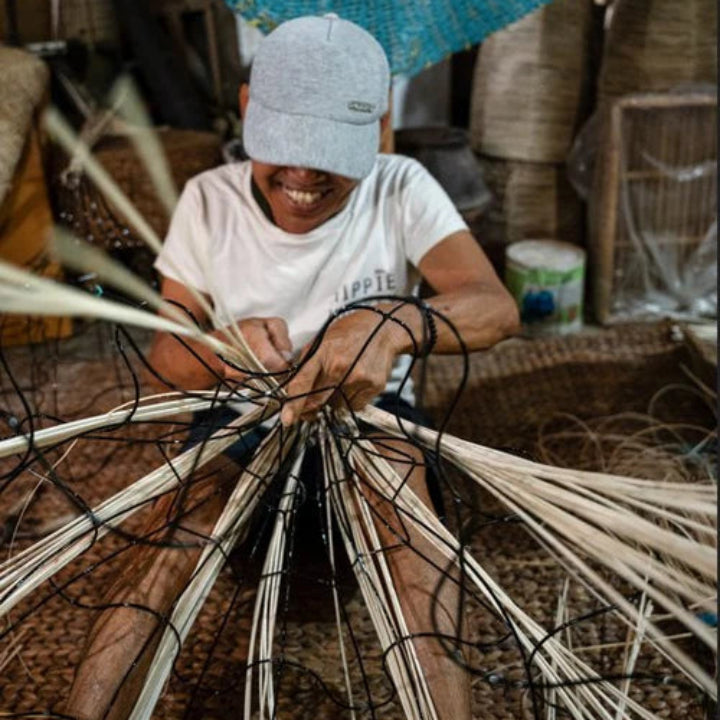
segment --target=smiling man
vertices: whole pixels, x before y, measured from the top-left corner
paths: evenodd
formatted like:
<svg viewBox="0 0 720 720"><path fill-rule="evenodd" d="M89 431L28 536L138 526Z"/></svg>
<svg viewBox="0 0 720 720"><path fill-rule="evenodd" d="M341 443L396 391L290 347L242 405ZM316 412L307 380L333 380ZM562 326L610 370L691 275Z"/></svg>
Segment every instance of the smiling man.
<svg viewBox="0 0 720 720"><path fill-rule="evenodd" d="M404 382L413 353L459 352L458 339L443 322L434 323L433 310L447 316L470 350L488 347L518 329L517 308L447 195L421 165L406 157L378 154L381 130L388 121L389 67L383 50L371 35L354 24L332 15L300 18L281 25L262 42L254 61L249 84L240 90L244 145L250 161L215 168L187 182L156 265L163 277L163 297L186 308L202 324L208 319L189 287L204 295L224 324L238 326L260 360L271 372L288 373L288 400L280 413L283 424L312 419L328 399L358 410L373 401L418 422L411 382ZM67 712L83 718L101 717L120 718L128 715L155 645L158 626L191 574L204 538L211 530L229 489L248 458L248 444L228 449L226 460L207 471L207 479L183 490L198 509L187 513L162 538L180 547L140 546L109 596L113 608L100 615L76 678ZM418 536L405 548L397 541L404 533L389 501L372 500L382 520L377 525L411 633L429 633L436 627L451 635L457 598L449 582L436 607L442 617L431 619L431 607L440 576L426 558L444 564ZM149 361L167 383L186 390L212 388L220 381L243 381L244 375L198 344L190 354L174 337L158 333ZM441 720L470 720L469 681L463 670L438 642L427 637L414 639ZM304 351L329 317L346 303L382 294L410 296L423 276L436 293L425 302L407 303L389 300L376 304L403 323L385 322L378 331L378 315L365 309L341 314L329 326L315 353L304 358ZM422 500L432 508L420 452L399 441L383 444L383 451ZM150 534L167 525L174 498L159 501L145 531ZM228 421L226 415L210 420L210 428ZM299 369L291 375L291 361L300 359Z"/></svg>
<svg viewBox="0 0 720 720"><path fill-rule="evenodd" d="M269 370L287 370L289 357L299 354L332 312L345 303L380 294L410 295L422 275L438 294L428 301L460 330L467 348L488 347L517 328L516 307L445 192L420 164L403 156L377 154L382 126L388 122L389 68L382 48L364 29L334 16L300 18L280 26L262 42L253 64L249 85L240 90L245 150L252 160L210 170L187 183L157 265L164 278L163 294L202 316L202 311L187 289L188 284L208 296L225 323L240 323ZM407 333L388 323L342 386L356 409L383 391L396 391L409 363L406 354L414 346ZM332 325L325 339L332 360L322 350L294 381L294 389L308 393L320 382L340 381L378 320L370 313L355 313ZM186 354L187 365L180 368L176 342L162 336L155 345L152 361L182 387L208 387L219 377L237 377L232 369L199 348L205 367ZM287 423L315 411L328 397L321 392L287 405L283 417ZM420 341L428 315L409 305L396 314ZM439 327L435 352L457 352L458 344L446 327ZM412 389L408 383L403 398L412 401Z"/></svg>

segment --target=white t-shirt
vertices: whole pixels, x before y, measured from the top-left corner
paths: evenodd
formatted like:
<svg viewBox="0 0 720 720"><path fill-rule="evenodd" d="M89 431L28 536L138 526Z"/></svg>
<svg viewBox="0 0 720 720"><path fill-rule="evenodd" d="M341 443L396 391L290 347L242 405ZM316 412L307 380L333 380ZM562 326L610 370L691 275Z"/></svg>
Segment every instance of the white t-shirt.
<svg viewBox="0 0 720 720"><path fill-rule="evenodd" d="M269 221L255 200L251 188L251 163L247 162L224 165L201 174L187 182L172 219L162 251L154 265L164 275L209 295L223 324L244 318L277 316L286 320L294 350L300 350L319 330L332 312L350 302L376 295L409 295L416 292L419 276L417 265L428 250L452 233L468 228L443 189L419 162L399 155L379 155L371 173L353 190L345 207L321 226L305 234L290 234ZM409 357L397 361L386 391L396 391L408 368ZM412 387L409 382L402 395L412 403Z"/></svg>

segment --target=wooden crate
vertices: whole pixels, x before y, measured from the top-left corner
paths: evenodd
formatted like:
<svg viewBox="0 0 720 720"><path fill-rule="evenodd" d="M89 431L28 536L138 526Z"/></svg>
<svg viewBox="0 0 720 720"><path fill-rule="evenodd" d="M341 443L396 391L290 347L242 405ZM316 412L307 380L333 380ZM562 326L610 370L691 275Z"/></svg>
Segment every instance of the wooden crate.
<svg viewBox="0 0 720 720"><path fill-rule="evenodd" d="M698 255L707 247L709 259L714 249L712 231L717 209L717 97L702 93L664 93L623 96L606 108L590 207L591 278L595 313L601 323L670 316L689 317L698 312L696 294L701 291L700 275L693 277L694 269L703 270L703 259Z"/></svg>

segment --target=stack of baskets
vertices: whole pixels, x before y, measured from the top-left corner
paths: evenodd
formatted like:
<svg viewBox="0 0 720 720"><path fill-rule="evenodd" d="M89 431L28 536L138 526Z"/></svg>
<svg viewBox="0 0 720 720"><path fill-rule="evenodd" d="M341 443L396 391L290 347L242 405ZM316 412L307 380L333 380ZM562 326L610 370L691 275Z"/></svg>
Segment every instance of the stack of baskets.
<svg viewBox="0 0 720 720"><path fill-rule="evenodd" d="M62 277L62 268L46 253L46 243L52 228L53 220L46 186L45 159L39 119L48 99L50 76L47 66L37 57L23 49L0 46L0 181L0 260L22 267L46 278L57 279ZM71 319L66 317L32 316L4 314L0 317L0 345L5 346L41 342L47 339L67 336L72 330Z"/></svg>
<svg viewBox="0 0 720 720"><path fill-rule="evenodd" d="M717 86L717 0L615 0L612 19L606 37L598 85L598 100L601 107L624 95L642 92L646 93L689 88L696 90L702 85Z"/></svg>
<svg viewBox="0 0 720 720"><path fill-rule="evenodd" d="M556 238L576 243L582 240L583 215L580 201L567 179L565 161L575 134L587 114L590 56L594 12L592 0L557 0L489 37L481 46L474 72L470 124L471 143L482 164L486 181L496 200L478 231L485 246L503 245L527 238Z"/></svg>

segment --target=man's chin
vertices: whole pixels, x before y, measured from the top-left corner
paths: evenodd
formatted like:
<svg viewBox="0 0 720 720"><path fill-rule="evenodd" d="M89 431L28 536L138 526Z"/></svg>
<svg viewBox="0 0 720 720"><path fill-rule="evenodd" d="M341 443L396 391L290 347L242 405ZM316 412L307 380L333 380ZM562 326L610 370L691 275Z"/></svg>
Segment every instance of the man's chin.
<svg viewBox="0 0 720 720"><path fill-rule="evenodd" d="M328 211L323 202L311 204L313 205L301 206L297 203L285 202L273 214L277 225L288 232L297 233L303 233L311 231L326 221L328 217Z"/></svg>
<svg viewBox="0 0 720 720"><path fill-rule="evenodd" d="M294 215L284 214L276 217L275 224L283 230L290 233L297 234L303 234L311 231L323 224L325 217L318 217L293 214Z"/></svg>

